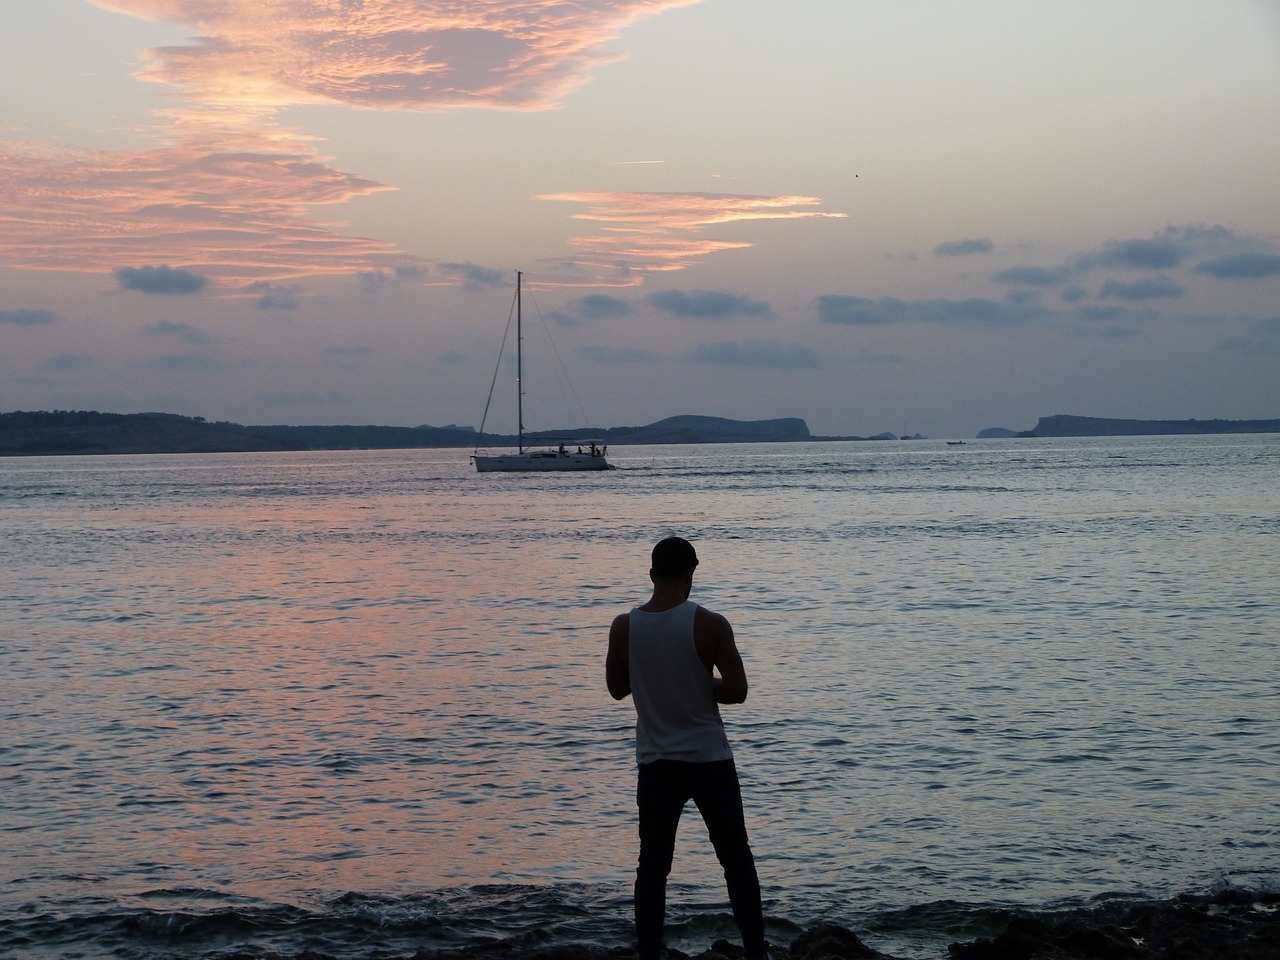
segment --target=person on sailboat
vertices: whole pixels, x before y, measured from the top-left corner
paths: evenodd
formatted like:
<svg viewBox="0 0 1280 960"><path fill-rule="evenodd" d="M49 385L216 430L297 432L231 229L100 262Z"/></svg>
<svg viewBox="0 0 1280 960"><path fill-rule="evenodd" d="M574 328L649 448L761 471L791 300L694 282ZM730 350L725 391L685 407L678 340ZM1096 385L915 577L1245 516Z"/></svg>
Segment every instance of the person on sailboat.
<svg viewBox="0 0 1280 960"><path fill-rule="evenodd" d="M662 950L666 882L671 869L678 824L687 801L692 799L700 812L723 870L733 912L748 960L768 958L758 877L746 829L738 775L718 705L744 702L749 690L745 670L729 621L689 600L698 557L692 545L683 538L669 537L653 547L650 574L654 592L648 602L616 617L611 624L606 662L606 686L616 701L631 694L637 715L636 738L640 848L634 890L634 906L639 960L657 960Z"/></svg>

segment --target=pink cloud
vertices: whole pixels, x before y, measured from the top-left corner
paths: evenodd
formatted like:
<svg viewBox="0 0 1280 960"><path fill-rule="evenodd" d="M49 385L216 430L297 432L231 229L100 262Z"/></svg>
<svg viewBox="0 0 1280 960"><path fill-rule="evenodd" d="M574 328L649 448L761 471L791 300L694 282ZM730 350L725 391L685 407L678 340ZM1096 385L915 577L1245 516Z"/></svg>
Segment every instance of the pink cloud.
<svg viewBox="0 0 1280 960"><path fill-rule="evenodd" d="M695 259L719 251L750 247L749 241L714 239L704 235L708 227L743 221L847 216L843 214L802 209L822 202L817 198L801 196L760 196L704 193L581 192L540 195L537 199L585 204L588 210L573 217L605 224L602 234L580 237L571 242L590 258L578 263L615 271L622 260L629 271L627 283L638 282L634 274L685 269Z"/></svg>
<svg viewBox="0 0 1280 960"><path fill-rule="evenodd" d="M332 204L388 188L334 169L301 146L289 152L272 136L253 148L243 136L228 149L217 149L193 140L136 153L72 151L0 141L0 263L19 268L100 272L158 264L192 270L223 287L309 276L392 269L410 259L389 243L341 235L331 226L308 218L306 206Z"/></svg>
<svg viewBox="0 0 1280 960"><path fill-rule="evenodd" d="M189 25L200 34L191 44L153 49L142 77L178 87L208 103L277 107L297 103L336 103L376 108L416 109L473 106L528 110L549 108L586 80L592 70L619 57L607 49L626 26L643 17L702 2L698 0L363 0L359 4L334 0L90 0L101 8L146 19Z"/></svg>
<svg viewBox="0 0 1280 960"><path fill-rule="evenodd" d="M469 106L531 110L553 106L596 67L614 58L608 48L628 23L702 0L140 0L89 0L104 9L148 19L189 25L198 34L189 45L154 49L142 76L172 85L185 95L159 117L167 140L155 149L132 153L73 151L0 141L0 263L27 269L60 269L100 272L159 265L195 272L224 289L331 274L398 276L406 265L424 265L386 242L342 235L338 225L312 220L309 209L390 188L330 167L302 134L274 125L277 112L288 104L329 102L362 107L427 109ZM602 225L592 234L572 241L577 252L563 264L577 283L636 284L649 272L681 269L711 253L750 246L748 241L707 236L709 228L738 221L843 216L809 209L821 201L807 196L770 197L697 193L557 193L538 198L586 205L574 218ZM436 282L458 282L447 271L435 275Z"/></svg>

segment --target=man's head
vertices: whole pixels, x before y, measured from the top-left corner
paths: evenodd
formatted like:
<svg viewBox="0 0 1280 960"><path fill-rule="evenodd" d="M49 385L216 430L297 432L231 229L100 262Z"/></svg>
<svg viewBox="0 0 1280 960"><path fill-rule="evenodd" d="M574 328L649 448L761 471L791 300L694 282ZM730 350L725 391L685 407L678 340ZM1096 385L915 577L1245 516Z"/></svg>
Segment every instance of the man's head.
<svg viewBox="0 0 1280 960"><path fill-rule="evenodd" d="M699 561L693 546L685 539L678 537L669 537L656 544L652 551L651 568L651 576L656 580L678 580L691 573L697 566Z"/></svg>

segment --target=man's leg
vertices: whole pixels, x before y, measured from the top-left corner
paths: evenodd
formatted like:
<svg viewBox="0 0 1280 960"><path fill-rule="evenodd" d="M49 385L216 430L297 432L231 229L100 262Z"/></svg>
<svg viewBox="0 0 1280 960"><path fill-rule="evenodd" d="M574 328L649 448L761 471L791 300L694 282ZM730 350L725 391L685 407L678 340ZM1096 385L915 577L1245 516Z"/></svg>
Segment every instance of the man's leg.
<svg viewBox="0 0 1280 960"><path fill-rule="evenodd" d="M765 956L767 948L764 933L763 911L758 877L746 830L740 788L734 764L731 760L704 765L693 796L706 825L717 856L722 866L734 916L741 933L747 958L754 960Z"/></svg>
<svg viewBox="0 0 1280 960"><path fill-rule="evenodd" d="M668 761L657 761L639 766L637 793L639 821L640 850L634 890L634 904L639 960L657 960L661 951L665 916L665 887L671 868L678 825L688 795L678 769L681 765Z"/></svg>

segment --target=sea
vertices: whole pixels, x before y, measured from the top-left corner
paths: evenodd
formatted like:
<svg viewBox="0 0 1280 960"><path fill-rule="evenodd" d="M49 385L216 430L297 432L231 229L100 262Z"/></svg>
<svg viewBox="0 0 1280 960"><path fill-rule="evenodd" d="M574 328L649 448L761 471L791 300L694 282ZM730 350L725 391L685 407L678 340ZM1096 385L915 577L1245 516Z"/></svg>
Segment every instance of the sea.
<svg viewBox="0 0 1280 960"><path fill-rule="evenodd" d="M1280 435L792 443L611 448L614 471L585 474L475 474L464 450L435 450L23 458L0 460L0 957L28 960L326 956L362 960L506 942L517 948L629 945L635 853L633 708L604 689L605 638L612 616L647 599L650 546L672 533L692 539L700 556L693 597L732 621L752 688L746 703L723 709L740 773L772 942L782 946L819 922L846 925L873 948L898 957L943 958L949 943L990 935L1014 911L1048 914L1093 903L1280 888ZM668 898L668 944L691 954L737 936L706 831L691 808L682 824Z"/></svg>

